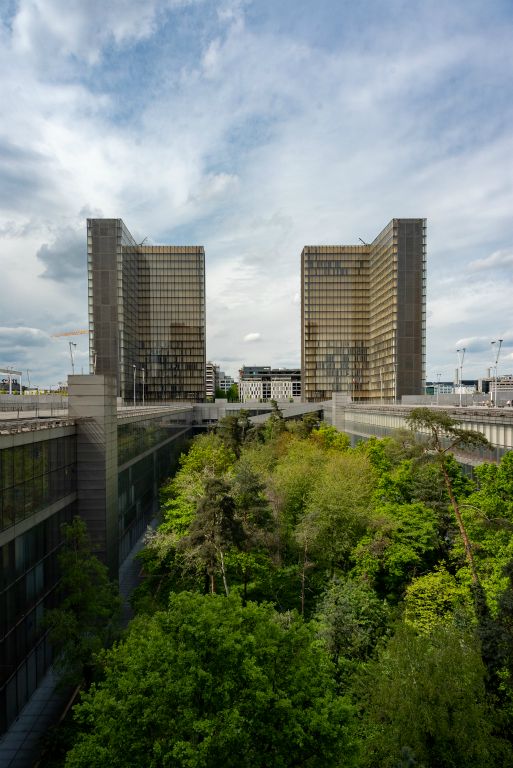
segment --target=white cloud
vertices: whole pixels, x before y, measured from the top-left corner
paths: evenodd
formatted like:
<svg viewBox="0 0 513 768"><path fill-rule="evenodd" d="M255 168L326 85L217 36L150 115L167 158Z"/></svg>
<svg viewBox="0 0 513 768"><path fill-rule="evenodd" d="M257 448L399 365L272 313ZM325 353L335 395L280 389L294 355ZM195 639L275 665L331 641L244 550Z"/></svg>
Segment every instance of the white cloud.
<svg viewBox="0 0 513 768"><path fill-rule="evenodd" d="M243 339L244 342L256 342L261 340L261 334L258 332L253 332L246 334Z"/></svg>
<svg viewBox="0 0 513 768"><path fill-rule="evenodd" d="M512 249L500 250L494 252L486 257L472 261L469 266L471 270L478 271L492 269L496 267L502 268L503 267L508 268L513 266L513 247Z"/></svg>
<svg viewBox="0 0 513 768"><path fill-rule="evenodd" d="M79 0L20 0L13 26L13 37L15 49L19 53L30 56L35 54L47 63L52 54L57 57L72 55L92 63L97 61L104 46L110 42L119 45L147 38L153 32L160 3L156 0L147 0L143 3L134 4L121 0L111 0L107 3L97 0L88 0L87 4Z"/></svg>
<svg viewBox="0 0 513 768"><path fill-rule="evenodd" d="M49 335L40 329L27 327L5 327L0 327L0 349L38 346L44 346L51 342Z"/></svg>

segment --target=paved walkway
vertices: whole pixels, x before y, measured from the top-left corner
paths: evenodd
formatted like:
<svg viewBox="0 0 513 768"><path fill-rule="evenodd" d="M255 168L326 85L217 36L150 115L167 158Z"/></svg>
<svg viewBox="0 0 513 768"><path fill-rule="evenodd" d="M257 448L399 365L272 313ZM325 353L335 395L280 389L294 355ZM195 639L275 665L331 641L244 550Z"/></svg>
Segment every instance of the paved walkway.
<svg viewBox="0 0 513 768"><path fill-rule="evenodd" d="M133 616L133 612L129 601L131 595L140 582L141 562L135 558L144 546L145 531L136 543L130 553L121 566L119 572L119 589L120 595L123 601L122 614L122 623L125 627ZM150 524L151 528L155 528L157 521L155 518Z"/></svg>
<svg viewBox="0 0 513 768"><path fill-rule="evenodd" d="M0 768L33 768L40 755L41 739L50 727L57 723L64 710L70 694L56 690L56 681L53 671L50 670L25 707L6 733L0 739ZM129 601L130 595L139 582L140 563L134 558L144 545L144 534L138 541L120 568L119 577L119 587L123 602L122 620L125 627L133 614Z"/></svg>
<svg viewBox="0 0 513 768"><path fill-rule="evenodd" d="M39 756L41 739L51 725L57 722L65 707L68 695L60 691L56 691L56 680L52 670L50 670L20 714L0 740L0 768L31 768Z"/></svg>

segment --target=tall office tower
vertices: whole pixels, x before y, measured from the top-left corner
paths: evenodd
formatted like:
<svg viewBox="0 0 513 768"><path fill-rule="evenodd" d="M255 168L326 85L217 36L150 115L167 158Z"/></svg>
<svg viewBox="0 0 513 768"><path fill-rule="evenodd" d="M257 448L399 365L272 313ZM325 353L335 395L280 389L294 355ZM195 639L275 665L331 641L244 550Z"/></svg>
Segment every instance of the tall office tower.
<svg viewBox="0 0 513 768"><path fill-rule="evenodd" d="M402 395L420 394L424 391L425 365L425 297L426 219L393 219L371 244L347 246L304 246L301 257L302 309L302 358L303 400L315 402L331 399L332 392L341 392L358 401L396 402Z"/></svg>
<svg viewBox="0 0 513 768"><path fill-rule="evenodd" d="M89 315L91 370L99 374L116 374L119 394L126 402L184 401L200 402L205 400L205 282L204 249L200 246L143 245L135 242L121 219L87 219L88 243Z"/></svg>

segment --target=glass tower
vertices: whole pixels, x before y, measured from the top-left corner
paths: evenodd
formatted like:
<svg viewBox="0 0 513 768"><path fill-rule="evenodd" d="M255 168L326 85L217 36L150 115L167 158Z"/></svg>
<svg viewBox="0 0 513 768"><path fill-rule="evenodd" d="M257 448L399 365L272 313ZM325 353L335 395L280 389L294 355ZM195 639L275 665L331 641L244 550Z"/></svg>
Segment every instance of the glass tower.
<svg viewBox="0 0 513 768"><path fill-rule="evenodd" d="M91 370L99 374L116 374L119 394L126 402L186 401L199 402L205 401L205 280L204 249L200 246L138 245L120 219L88 219L88 247L90 354Z"/></svg>
<svg viewBox="0 0 513 768"><path fill-rule="evenodd" d="M358 401L394 402L404 394L420 394L424 391L425 365L425 295L426 219L393 219L371 244L348 246L305 246L301 254L302 316L302 356L303 400L316 402L330 399L333 392L341 392Z"/></svg>

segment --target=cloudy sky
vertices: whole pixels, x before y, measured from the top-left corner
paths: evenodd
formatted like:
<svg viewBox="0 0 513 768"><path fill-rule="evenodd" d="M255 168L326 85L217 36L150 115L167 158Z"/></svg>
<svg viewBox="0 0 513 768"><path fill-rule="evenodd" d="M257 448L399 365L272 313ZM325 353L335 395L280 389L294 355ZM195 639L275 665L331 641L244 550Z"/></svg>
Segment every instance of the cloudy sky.
<svg viewBox="0 0 513 768"><path fill-rule="evenodd" d="M457 345L467 346L463 377L481 376L492 361L491 339L505 338L499 371L513 373L513 7L509 0L253 0L1 0L0 15L0 363L30 370L31 383L57 384L70 370L67 340L50 338L53 333L87 326L85 223L86 216L122 217L134 236L152 243L204 244L207 258L207 355L233 374L242 363L290 366L300 364L299 283L300 252L304 244L369 242L393 216L428 218L427 377L453 378ZM77 337L77 367L87 366L87 337Z"/></svg>

